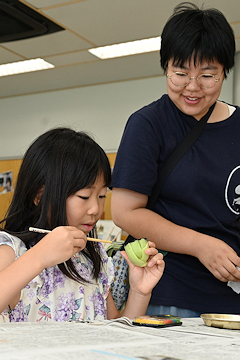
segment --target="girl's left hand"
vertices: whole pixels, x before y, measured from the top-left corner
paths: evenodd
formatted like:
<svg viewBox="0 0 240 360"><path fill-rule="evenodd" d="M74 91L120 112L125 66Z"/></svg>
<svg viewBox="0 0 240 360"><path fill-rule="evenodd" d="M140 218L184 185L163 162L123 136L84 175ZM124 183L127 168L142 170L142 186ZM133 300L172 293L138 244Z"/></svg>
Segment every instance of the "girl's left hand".
<svg viewBox="0 0 240 360"><path fill-rule="evenodd" d="M165 267L165 263L163 259L163 255L155 248L155 243L148 241L149 249L145 250L146 254L149 255L147 266L141 267L134 265L129 259L125 251L121 251L122 256L124 257L127 262L129 266L129 281L131 289L136 291L144 295L149 294L156 285L162 276Z"/></svg>

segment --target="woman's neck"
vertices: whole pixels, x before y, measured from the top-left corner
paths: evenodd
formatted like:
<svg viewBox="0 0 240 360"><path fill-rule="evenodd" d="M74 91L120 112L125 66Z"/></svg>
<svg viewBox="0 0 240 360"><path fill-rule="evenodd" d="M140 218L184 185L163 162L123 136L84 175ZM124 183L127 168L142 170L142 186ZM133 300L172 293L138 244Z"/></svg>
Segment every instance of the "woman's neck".
<svg viewBox="0 0 240 360"><path fill-rule="evenodd" d="M210 117L208 121L208 123L214 123L219 122L225 120L230 117L229 109L227 104L220 101L217 101L216 105L213 112Z"/></svg>

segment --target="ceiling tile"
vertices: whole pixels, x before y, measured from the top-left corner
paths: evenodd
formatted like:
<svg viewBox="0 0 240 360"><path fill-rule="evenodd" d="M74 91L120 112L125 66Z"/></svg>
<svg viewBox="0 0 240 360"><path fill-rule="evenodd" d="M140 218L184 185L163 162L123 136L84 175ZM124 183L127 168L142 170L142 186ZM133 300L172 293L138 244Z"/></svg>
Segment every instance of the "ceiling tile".
<svg viewBox="0 0 240 360"><path fill-rule="evenodd" d="M159 61L159 54L157 52L152 53L130 56L123 58L110 59L105 61L101 61L90 63L84 63L80 65L73 65L68 67L56 68L48 70L43 70L31 73L28 73L5 77L1 78L0 97L6 97L12 95L28 94L38 92L48 91L67 88L83 86L108 83L112 82L152 76L158 76L163 74L160 68ZM149 67L145 67L147 63ZM148 71L150 67L152 71Z"/></svg>
<svg viewBox="0 0 240 360"><path fill-rule="evenodd" d="M0 46L0 64L5 64L10 62L14 62L24 60L24 58L6 50L4 47Z"/></svg>
<svg viewBox="0 0 240 360"><path fill-rule="evenodd" d="M91 48L92 46L77 36L68 31L64 30L57 33L46 35L19 41L4 43L4 47L5 47L19 54L28 58L43 57L51 55L60 54L67 52L72 51Z"/></svg>
<svg viewBox="0 0 240 360"><path fill-rule="evenodd" d="M169 1L149 0L121 0L116 1L110 0L89 0L71 4L65 7L59 7L43 11L49 16L65 27L71 28L71 29L85 38L99 46L151 37L159 35L163 24L171 14L173 7L180 1L176 0L171 0L171 7L164 5L169 3Z"/></svg>
<svg viewBox="0 0 240 360"><path fill-rule="evenodd" d="M102 61L87 51L76 51L78 52L73 52L66 54L54 56L48 56L44 57L45 60L56 66L62 66L67 65L78 64L91 61Z"/></svg>
<svg viewBox="0 0 240 360"><path fill-rule="evenodd" d="M30 4L38 9L44 8L47 7L55 6L63 4L71 3L74 1L72 0L28 0L30 1L26 1L26 3ZM85 0L82 0L83 1Z"/></svg>

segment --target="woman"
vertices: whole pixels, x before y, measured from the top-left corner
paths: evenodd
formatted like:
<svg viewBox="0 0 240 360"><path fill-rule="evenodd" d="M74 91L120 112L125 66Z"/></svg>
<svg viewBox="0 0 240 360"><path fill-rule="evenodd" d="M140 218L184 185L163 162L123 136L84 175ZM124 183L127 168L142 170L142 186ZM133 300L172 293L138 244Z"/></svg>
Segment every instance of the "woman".
<svg viewBox="0 0 240 360"><path fill-rule="evenodd" d="M165 72L167 84L167 93L158 100L132 114L126 126L117 155L113 176L112 216L115 223L136 238L145 237L154 242L158 248L169 252L165 257L166 268L162 278L153 291L148 314L168 313L185 317L196 316L206 312L231 313L240 313L240 298L228 285L228 281L240 281L240 271L235 267L240 265L239 207L240 183L240 143L238 138L240 131L240 108L231 106L218 100L224 80L234 65L235 44L233 31L222 13L215 9L202 10L192 3L181 3L177 7L163 29L161 47L161 65ZM181 159L167 179L153 211L145 208L157 178L157 173L168 157L190 130L207 112L214 103L217 103L201 135L185 156Z"/></svg>

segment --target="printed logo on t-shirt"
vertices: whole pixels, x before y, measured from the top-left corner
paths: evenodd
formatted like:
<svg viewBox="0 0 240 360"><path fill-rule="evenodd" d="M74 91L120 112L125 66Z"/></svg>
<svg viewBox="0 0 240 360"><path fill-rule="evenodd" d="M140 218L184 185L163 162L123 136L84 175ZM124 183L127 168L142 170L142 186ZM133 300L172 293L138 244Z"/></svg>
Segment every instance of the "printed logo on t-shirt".
<svg viewBox="0 0 240 360"><path fill-rule="evenodd" d="M237 167L233 169L228 178L225 190L225 200L227 204L227 205L232 212L238 215L240 214L240 166L237 166Z"/></svg>

